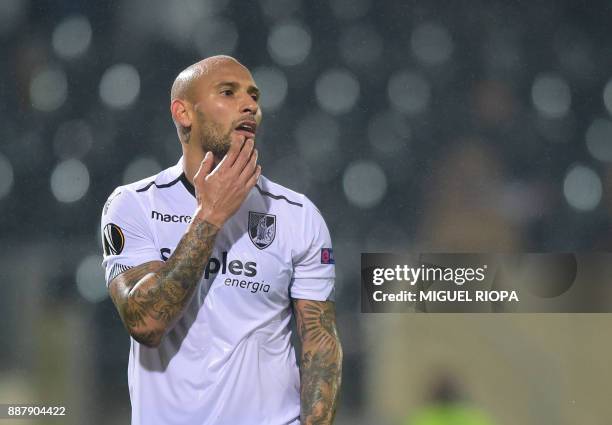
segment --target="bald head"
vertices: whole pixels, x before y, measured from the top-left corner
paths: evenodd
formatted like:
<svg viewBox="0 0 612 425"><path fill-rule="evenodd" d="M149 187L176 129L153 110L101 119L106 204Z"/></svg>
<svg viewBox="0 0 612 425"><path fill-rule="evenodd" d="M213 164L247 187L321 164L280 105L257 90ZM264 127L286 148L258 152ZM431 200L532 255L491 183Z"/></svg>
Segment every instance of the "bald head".
<svg viewBox="0 0 612 425"><path fill-rule="evenodd" d="M171 101L178 99L185 99L189 101L193 101L194 95L194 90L197 83L201 78L209 74L220 66L230 63L241 65L236 59L230 56L222 55L209 57L193 64L181 71L174 81L171 91Z"/></svg>
<svg viewBox="0 0 612 425"><path fill-rule="evenodd" d="M196 63L181 71L172 84L170 110L178 135L186 155L193 151L196 157L203 156L204 152L211 151L220 160L229 148L232 139L248 137L254 138L256 128L252 128L250 133L246 129L237 130L239 123L246 120L258 123L262 120L258 102L259 91L249 70L232 57L219 55L207 58Z"/></svg>

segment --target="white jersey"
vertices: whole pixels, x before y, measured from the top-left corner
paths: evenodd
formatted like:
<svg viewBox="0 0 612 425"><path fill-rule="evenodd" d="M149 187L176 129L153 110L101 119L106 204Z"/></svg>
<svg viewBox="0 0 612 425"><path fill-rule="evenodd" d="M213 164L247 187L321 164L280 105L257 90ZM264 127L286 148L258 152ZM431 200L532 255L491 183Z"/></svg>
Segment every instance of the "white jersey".
<svg viewBox="0 0 612 425"><path fill-rule="evenodd" d="M291 299L333 300L335 269L329 232L320 213L308 198L260 176L257 186L253 188L240 208L225 224L217 236L213 251L194 296L180 320L163 338L159 348L150 348L131 339L128 373L133 425L264 425L299 424L300 400L300 380L294 350L290 340ZM146 262L169 259L189 224L196 207L193 187L185 177L181 160L178 164L142 181L119 187L113 192L104 206L101 224L105 251L103 263L107 284L121 272Z"/></svg>

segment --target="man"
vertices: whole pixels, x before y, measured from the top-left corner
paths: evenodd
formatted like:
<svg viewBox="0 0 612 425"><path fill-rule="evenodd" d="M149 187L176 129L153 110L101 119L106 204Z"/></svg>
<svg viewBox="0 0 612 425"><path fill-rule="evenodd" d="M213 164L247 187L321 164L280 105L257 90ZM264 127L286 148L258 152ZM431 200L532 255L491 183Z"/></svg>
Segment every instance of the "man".
<svg viewBox="0 0 612 425"><path fill-rule="evenodd" d="M319 210L304 196L262 177L254 146L256 131L262 116L258 105L259 91L247 69L232 57L216 56L201 61L183 70L176 79L171 90L171 112L184 154L176 165L144 180L117 188L104 206L102 217L106 278L111 297L132 339L128 370L133 425L332 424L340 385L342 353L336 329L333 298L335 271L329 233ZM302 350L299 376L289 326L292 310L295 314Z"/></svg>

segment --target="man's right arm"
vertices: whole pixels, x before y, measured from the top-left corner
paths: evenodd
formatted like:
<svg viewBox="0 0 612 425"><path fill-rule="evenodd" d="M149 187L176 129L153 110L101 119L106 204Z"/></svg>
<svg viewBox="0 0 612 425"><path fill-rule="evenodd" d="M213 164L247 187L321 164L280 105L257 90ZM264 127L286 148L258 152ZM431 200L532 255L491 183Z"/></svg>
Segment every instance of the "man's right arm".
<svg viewBox="0 0 612 425"><path fill-rule="evenodd" d="M203 220L192 221L189 229L182 238L173 254L166 263L158 261L149 262L130 269L114 278L109 285L111 296L127 329L134 339L143 344L152 347L158 346L165 331L174 325L191 299L211 254L219 228Z"/></svg>
<svg viewBox="0 0 612 425"><path fill-rule="evenodd" d="M228 153L211 173L213 161L212 153L206 156L194 179L194 184L198 206L192 222L171 256L165 263L160 261L151 261L129 269L115 277L109 284L110 295L126 328L135 340L150 347L157 347L166 331L172 327L180 317L191 299L200 280L213 249L216 236L223 224L234 214L258 179L261 169L257 164L257 153L253 146L253 142L249 140L244 143L233 143Z"/></svg>

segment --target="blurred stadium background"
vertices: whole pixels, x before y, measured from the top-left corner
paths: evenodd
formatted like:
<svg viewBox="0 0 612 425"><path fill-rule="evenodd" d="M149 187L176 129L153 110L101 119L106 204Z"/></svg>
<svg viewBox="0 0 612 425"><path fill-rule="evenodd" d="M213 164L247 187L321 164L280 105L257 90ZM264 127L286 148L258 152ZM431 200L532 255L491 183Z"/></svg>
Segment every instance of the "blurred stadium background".
<svg viewBox="0 0 612 425"><path fill-rule="evenodd" d="M126 424L129 419L127 373L128 338L106 293L102 272L99 221L101 207L114 187L149 175L175 163L181 151L168 111L170 86L178 71L202 57L222 53L234 55L250 68L263 93L264 122L257 140L264 175L309 196L322 211L331 230L337 259L339 324L345 350L344 386L337 424L400 424L421 407L440 372L460 383L465 398L499 424L609 424L612 414L611 317L604 315L368 315L359 314L360 252L457 251L469 252L611 250L610 218L612 207L612 1L476 1L267 0L116 0L108 2L29 0L0 1L1 96L0 137L0 222L2 249L0 273L0 401L68 405L71 415L52 424Z"/></svg>

